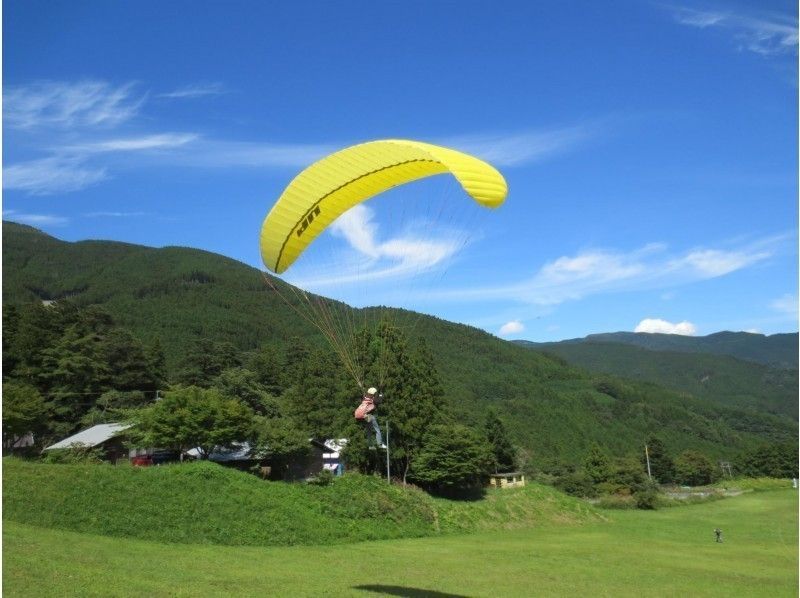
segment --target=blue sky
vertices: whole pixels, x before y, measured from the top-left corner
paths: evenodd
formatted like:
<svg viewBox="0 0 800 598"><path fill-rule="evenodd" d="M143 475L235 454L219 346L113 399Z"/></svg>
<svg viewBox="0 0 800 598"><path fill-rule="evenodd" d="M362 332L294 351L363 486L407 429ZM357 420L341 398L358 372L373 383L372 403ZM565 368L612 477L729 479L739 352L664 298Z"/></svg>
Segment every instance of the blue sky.
<svg viewBox="0 0 800 598"><path fill-rule="evenodd" d="M555 340L620 329L704 335L722 330L796 332L798 283L797 18L795 3L529 2L139 2L6 0L3 5L3 215L67 240L108 239L158 246L177 245L204 248L261 268L257 239L263 217L294 175L315 159L350 144L381 138L408 138L449 145L488 159L506 176L510 191L506 204L494 212L457 208L446 220L431 218L428 197L466 202L452 181L431 179L393 192L349 214L285 275L287 279L356 304L395 304L479 327L505 338ZM357 292L346 275L358 255L369 260ZM406 222L399 226L383 209L402 204ZM339 281L327 288L312 286L333 272Z"/></svg>

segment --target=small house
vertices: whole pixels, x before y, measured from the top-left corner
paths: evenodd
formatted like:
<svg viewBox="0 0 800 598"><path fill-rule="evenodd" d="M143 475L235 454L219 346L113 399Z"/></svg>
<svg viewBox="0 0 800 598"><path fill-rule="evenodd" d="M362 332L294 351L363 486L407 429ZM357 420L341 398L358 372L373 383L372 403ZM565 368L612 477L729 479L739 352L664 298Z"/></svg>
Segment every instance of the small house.
<svg viewBox="0 0 800 598"><path fill-rule="evenodd" d="M505 488L521 487L525 486L525 479L524 474L517 472L512 472L508 473L499 473L490 475L490 481L489 483L490 487Z"/></svg>
<svg viewBox="0 0 800 598"><path fill-rule="evenodd" d="M128 452L124 445L123 440L120 434L132 426L130 424L108 423L93 426L45 448L44 451L80 448L101 448L103 459L115 463L119 459L128 457Z"/></svg>

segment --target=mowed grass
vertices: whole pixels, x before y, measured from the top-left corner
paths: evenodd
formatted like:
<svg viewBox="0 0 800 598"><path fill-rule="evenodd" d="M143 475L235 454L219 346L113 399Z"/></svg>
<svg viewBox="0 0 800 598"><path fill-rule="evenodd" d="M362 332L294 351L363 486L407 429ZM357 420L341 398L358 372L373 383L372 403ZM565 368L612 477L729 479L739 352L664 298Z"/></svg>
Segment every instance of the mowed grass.
<svg viewBox="0 0 800 598"><path fill-rule="evenodd" d="M255 547L167 544L41 528L14 522L4 523L3 591L9 596L436 596L746 596L798 596L798 500L796 490L778 490L655 512L629 511L608 512L609 521L565 526L551 523L534 528L426 538L375 541L329 546ZM714 527L724 530L724 544L714 543Z"/></svg>

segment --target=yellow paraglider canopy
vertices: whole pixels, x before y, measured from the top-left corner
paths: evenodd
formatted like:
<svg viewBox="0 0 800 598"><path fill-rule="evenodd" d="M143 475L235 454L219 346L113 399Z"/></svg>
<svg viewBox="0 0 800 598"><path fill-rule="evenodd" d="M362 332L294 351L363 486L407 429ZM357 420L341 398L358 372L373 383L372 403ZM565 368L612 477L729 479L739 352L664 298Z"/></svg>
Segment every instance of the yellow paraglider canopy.
<svg viewBox="0 0 800 598"><path fill-rule="evenodd" d="M302 171L286 188L267 216L262 226L260 241L262 258L267 268L278 274L284 272L322 231L342 214L357 204L393 187L436 174L451 173L474 200L483 206L494 208L502 204L507 194L507 185L501 174L493 167L480 159L448 148L411 140L380 140L352 146L327 156Z"/></svg>

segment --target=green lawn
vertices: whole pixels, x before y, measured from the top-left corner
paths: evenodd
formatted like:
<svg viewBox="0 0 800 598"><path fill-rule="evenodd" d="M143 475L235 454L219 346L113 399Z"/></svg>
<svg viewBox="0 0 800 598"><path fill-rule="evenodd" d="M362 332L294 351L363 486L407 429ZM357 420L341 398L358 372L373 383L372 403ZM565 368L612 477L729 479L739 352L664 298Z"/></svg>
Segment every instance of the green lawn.
<svg viewBox="0 0 800 598"><path fill-rule="evenodd" d="M166 544L46 529L13 522L4 522L3 589L7 596L123 595L156 596L493 596L798 596L798 502L796 490L779 490L744 495L736 498L654 512L630 511L605 512L611 521L562 526L554 523L531 529L426 538L376 541L334 546L250 547ZM724 544L715 544L713 530L716 526L724 529Z"/></svg>

